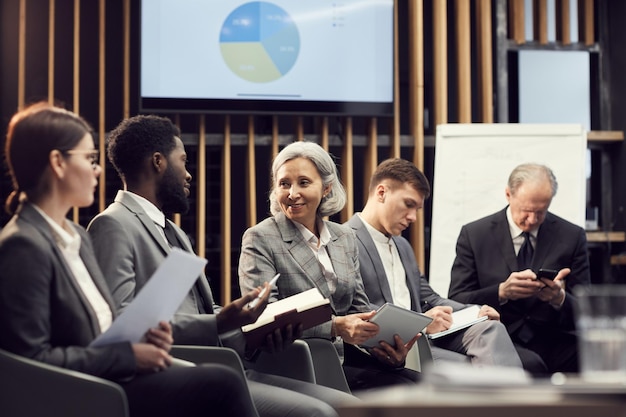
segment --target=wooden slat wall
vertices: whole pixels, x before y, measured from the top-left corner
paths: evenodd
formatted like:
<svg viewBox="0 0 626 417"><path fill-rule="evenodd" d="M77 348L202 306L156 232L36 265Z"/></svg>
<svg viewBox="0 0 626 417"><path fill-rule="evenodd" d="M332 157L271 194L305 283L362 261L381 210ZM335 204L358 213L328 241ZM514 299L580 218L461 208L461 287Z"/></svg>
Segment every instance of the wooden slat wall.
<svg viewBox="0 0 626 417"><path fill-rule="evenodd" d="M408 110L402 108L399 98L394 104L394 116L390 120L371 118L359 120L348 117L341 119L341 176L348 192L348 201L340 216L342 222L362 208L364 201L354 201L353 189L358 183L366 199L370 176L380 159L402 155L401 134L412 137L412 159L419 168L424 169L424 108L432 109L434 124L453 122L494 122L493 35L493 2L489 0L407 0L408 14L399 16L397 1L394 12L396 48L394 67L396 97L408 96ZM107 88L122 88L122 102L118 104L124 118L131 115L131 69L133 53L131 46L131 0L118 0L115 7L102 0L97 3L98 27L81 26L81 7L94 7L86 0L73 0L73 19L72 92L72 108L79 113L81 109L81 32L97 30L98 70L97 121L92 120L102 140L110 128L106 122ZM257 166L268 166L279 150L284 135L301 141L312 133L326 150L330 147L329 117L296 116L294 131L282 131L278 116L272 116L271 123L270 161L257 161L257 138L255 117L249 116L246 149L247 167L245 191L246 216L245 223L249 227L257 222L257 187L269 189L270 184L257 184ZM231 116L224 116L222 129L223 139L221 159L220 229L221 301L226 304L231 298L232 273L237 260L232 258L233 243L238 244L240 236L232 236L232 217L232 146ZM206 252L207 210L217 211L217 207L207 208L206 182L207 168L207 119L197 114L197 131L185 132L197 135L198 141L196 184L196 245L199 255ZM17 107L24 108L26 97L26 59L30 40L26 36L27 15L41 12L25 0L14 0L18 6L17 47ZM56 35L59 3L55 0L48 0L48 51L47 96L51 102L58 92L55 83L56 68L60 68L59 58L54 52L60 41ZM577 0L580 42L589 45L595 43L594 0ZM495 0L507 2L509 15L509 39L518 44L525 44L524 23L524 0ZM570 45L570 1L556 0L557 42L563 45ZM533 0L534 11L535 43L547 43L547 0ZM420 266L424 267L424 220L422 215L411 229L410 237ZM107 61L114 58L106 54L122 55L122 86L107 84ZM430 6L432 25L432 57L424 57L424 5ZM120 29L107 24L112 17L106 13L121 13L117 17L122 23L122 48L107 48L107 40ZM399 43L409 46L401 51L408 51L408 91L401 91L399 81L401 76ZM355 126L364 126L365 146L364 161L355 161ZM105 195L107 180L114 172L103 171L98 194L99 210L103 210L109 197ZM389 130L389 155L378 155L380 128ZM424 101L424 83L433 84L433 104L427 106ZM408 115L409 132L401 132L400 114ZM448 62L449 39L453 39L456 62ZM432 63L433 79L425 82L425 62ZM354 164L363 164L363 178L354 178ZM100 140L99 147L103 170L105 167L105 141ZM406 24L408 39L401 39L397 28ZM317 133L306 130L313 123ZM448 81L457 83L456 88L449 88ZM449 114L450 102L457 107ZM174 216L174 220L180 224L181 216ZM180 125L180 116L174 120ZM449 18L448 11L456 14Z"/></svg>

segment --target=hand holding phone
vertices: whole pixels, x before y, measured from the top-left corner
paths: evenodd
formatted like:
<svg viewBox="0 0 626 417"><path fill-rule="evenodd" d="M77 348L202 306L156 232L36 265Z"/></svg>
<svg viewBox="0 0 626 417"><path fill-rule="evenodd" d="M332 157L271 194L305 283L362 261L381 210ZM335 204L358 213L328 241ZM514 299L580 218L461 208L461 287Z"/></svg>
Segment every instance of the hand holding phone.
<svg viewBox="0 0 626 417"><path fill-rule="evenodd" d="M265 295L267 289L274 285L277 281L280 275L280 273L278 273L271 279L268 286L262 289L256 298L249 303L248 303L247 307L250 309L254 308L260 301Z"/></svg>
<svg viewBox="0 0 626 417"><path fill-rule="evenodd" d="M537 271L536 275L536 279L544 279L553 280L557 276L558 272L557 270L549 269L544 269L542 268Z"/></svg>

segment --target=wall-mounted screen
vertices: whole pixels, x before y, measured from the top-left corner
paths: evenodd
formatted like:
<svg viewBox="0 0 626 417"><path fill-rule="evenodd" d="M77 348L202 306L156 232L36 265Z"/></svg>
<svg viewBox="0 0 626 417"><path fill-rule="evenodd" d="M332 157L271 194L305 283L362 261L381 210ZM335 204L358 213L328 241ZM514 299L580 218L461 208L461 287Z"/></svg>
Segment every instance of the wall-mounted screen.
<svg viewBox="0 0 626 417"><path fill-rule="evenodd" d="M140 107L142 112L218 112L328 114L385 116L393 113L394 90L393 73L393 0L279 0L257 1L235 0L141 0L140 56Z"/></svg>

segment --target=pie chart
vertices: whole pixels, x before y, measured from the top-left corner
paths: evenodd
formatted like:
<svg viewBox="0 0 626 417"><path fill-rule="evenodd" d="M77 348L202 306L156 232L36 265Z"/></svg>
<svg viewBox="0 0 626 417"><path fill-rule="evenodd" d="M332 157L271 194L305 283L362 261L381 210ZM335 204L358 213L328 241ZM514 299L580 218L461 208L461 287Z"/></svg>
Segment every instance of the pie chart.
<svg viewBox="0 0 626 417"><path fill-rule="evenodd" d="M232 11L225 20L222 26L220 34L220 48L223 60L231 71L242 79L256 83L266 83L279 79L290 71L296 63L300 47L300 38L298 28L288 13L281 8L269 2L257 1L243 4Z"/></svg>

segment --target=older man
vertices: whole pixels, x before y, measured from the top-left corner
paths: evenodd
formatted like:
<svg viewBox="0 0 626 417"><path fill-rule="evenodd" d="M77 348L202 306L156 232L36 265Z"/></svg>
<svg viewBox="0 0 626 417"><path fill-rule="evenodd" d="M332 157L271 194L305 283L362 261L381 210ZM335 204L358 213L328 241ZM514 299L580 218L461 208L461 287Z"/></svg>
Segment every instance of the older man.
<svg viewBox="0 0 626 417"><path fill-rule="evenodd" d="M505 193L509 205L501 211L463 226L457 241L456 256L452 269L449 296L457 301L471 303L485 303L496 306L524 363L534 363L530 371L538 375L559 371L578 372L577 340L574 331L574 317L575 299L571 291L577 286L590 284L590 278L586 237L583 229L549 212L549 207L558 187L554 174L547 166L535 164L521 164L510 173ZM537 277L540 268L558 271L554 279Z"/></svg>

